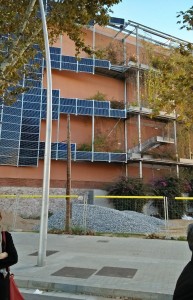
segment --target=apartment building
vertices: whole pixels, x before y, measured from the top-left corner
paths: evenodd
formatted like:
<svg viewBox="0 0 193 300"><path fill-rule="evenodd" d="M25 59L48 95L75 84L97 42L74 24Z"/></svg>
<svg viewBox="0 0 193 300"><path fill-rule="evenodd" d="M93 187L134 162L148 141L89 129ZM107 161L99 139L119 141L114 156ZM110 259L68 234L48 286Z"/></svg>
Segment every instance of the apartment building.
<svg viewBox="0 0 193 300"><path fill-rule="evenodd" d="M94 49L99 51L100 55L89 56L82 52L77 60L73 42L66 36L61 36L56 44L50 47L52 72L52 96L53 100L52 111L52 122L51 187L65 187L66 183L67 155L67 116L70 115L71 147L71 172L72 188L105 188L106 184L116 181L121 176L141 177L147 182L166 174L175 174L179 177L180 169L184 167L191 167L193 163L191 155L191 144L189 140L186 152L181 151L184 156L180 157L178 138L178 127L175 114L167 114L162 112L152 118L152 111L148 106L147 99L142 98L143 86L143 74L149 70L145 58L144 42L166 48L187 42L132 21L111 17L109 25L105 28L92 24L85 28L85 41ZM19 96L17 102L10 106L1 104L0 109L0 186L25 186L42 187L45 143L47 88L46 80L45 63L42 53L38 53L34 61L40 65L36 72L39 77L30 80L23 78L23 86L28 87L27 91Z"/></svg>

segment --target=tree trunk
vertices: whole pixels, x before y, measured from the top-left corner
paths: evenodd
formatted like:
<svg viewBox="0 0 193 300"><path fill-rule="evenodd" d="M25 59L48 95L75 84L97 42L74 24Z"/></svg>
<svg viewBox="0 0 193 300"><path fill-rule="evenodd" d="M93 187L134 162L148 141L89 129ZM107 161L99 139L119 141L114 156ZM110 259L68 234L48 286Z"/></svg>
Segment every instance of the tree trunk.
<svg viewBox="0 0 193 300"><path fill-rule="evenodd" d="M65 228L66 232L70 233L71 217L71 197L70 199L71 191L71 139L70 122L70 116L68 113L67 118L67 175L66 192L66 221Z"/></svg>

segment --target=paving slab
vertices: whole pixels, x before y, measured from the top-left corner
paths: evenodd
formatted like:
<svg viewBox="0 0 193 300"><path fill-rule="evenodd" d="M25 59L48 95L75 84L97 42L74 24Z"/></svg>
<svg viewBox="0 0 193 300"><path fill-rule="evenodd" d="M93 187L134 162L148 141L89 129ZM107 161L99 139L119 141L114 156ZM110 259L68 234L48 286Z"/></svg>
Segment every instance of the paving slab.
<svg viewBox="0 0 193 300"><path fill-rule="evenodd" d="M42 267L37 267L37 259L39 244L39 234L35 233L13 232L12 235L19 254L19 262L12 269L19 287L29 289L36 289L77 294L93 295L103 297L133 297L133 299L150 299L167 300L172 299L176 281L182 270L191 257L187 242L183 241L136 238L105 237L97 236L77 236L48 234L47 241L47 250L46 265Z"/></svg>

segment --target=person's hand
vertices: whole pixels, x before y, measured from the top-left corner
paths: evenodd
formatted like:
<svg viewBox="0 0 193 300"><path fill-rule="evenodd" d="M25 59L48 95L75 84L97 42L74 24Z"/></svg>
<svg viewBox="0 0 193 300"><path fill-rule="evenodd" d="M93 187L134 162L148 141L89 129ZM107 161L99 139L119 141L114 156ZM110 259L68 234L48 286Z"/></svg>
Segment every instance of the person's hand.
<svg viewBox="0 0 193 300"><path fill-rule="evenodd" d="M4 252L0 253L0 259L4 259L4 258L8 257L8 253L7 252Z"/></svg>

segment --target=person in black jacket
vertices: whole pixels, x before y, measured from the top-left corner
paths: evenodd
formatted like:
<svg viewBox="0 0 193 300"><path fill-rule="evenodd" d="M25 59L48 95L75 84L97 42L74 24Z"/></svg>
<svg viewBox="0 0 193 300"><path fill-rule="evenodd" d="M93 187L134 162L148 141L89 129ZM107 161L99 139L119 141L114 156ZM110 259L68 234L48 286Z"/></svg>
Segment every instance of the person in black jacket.
<svg viewBox="0 0 193 300"><path fill-rule="evenodd" d="M176 286L174 291L173 300L193 300L193 253L191 259L191 260L185 267L179 277L176 283ZM187 239L190 250L193 252L193 224L189 224L187 232Z"/></svg>
<svg viewBox="0 0 193 300"><path fill-rule="evenodd" d="M7 231L6 230L3 238L3 233L2 231L0 235L1 247L2 251L0 254L0 299L3 300L10 300L9 283L9 277L8 268L12 265L16 264L18 260L18 255L15 247L13 241L11 234ZM0 224L2 221L2 214L0 211ZM5 241L4 239L5 236Z"/></svg>

